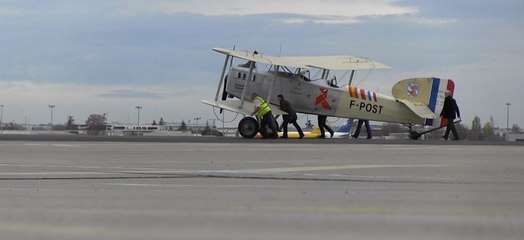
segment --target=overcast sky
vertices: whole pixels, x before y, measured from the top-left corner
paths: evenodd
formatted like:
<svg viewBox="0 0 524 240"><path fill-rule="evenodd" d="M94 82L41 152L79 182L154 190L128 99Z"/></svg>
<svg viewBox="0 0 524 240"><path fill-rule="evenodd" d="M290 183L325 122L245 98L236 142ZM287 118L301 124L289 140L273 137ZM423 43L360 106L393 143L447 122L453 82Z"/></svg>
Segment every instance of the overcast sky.
<svg viewBox="0 0 524 240"><path fill-rule="evenodd" d="M439 1L367 0L303 0L299 1L225 0L220 1L208 0L92 0L88 1L56 0L0 0L0 105L4 105L4 122L23 123L27 118L32 123L49 123L50 117L49 104L54 104L54 123L65 123L68 115L73 115L77 123L84 123L90 113L108 113L110 121L137 122L137 105L142 106L141 122L151 122L162 117L169 122L192 121L198 116L203 121L215 118L211 107L200 103L201 99L214 98L224 56L210 50L214 47L245 49L276 55L351 55L365 57L390 65L393 69L368 72L358 72L355 81L359 86L390 95L392 86L399 80L414 77L434 77L454 79L456 86L455 96L461 109L464 122L469 126L475 116L480 116L483 125L493 116L496 126L506 127L506 103L510 102L510 126L514 123L524 126L524 0L443 0ZM229 113L227 120L235 116Z"/></svg>

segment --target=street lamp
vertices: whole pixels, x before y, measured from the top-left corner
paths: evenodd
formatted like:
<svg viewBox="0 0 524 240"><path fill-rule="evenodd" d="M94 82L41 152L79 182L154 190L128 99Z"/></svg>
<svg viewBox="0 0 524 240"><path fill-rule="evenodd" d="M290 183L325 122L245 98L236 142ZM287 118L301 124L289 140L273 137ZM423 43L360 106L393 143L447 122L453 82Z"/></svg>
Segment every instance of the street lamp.
<svg viewBox="0 0 524 240"><path fill-rule="evenodd" d="M142 106L136 106L135 108L137 109L138 115L137 126L138 124L138 129L140 129L140 111L142 108Z"/></svg>
<svg viewBox="0 0 524 240"><path fill-rule="evenodd" d="M201 118L202 117L197 117L193 119L196 120L196 125L198 128L198 122Z"/></svg>
<svg viewBox="0 0 524 240"><path fill-rule="evenodd" d="M4 133L3 132L3 124L2 126L3 122L3 111L4 105L0 105L0 134Z"/></svg>
<svg viewBox="0 0 524 240"><path fill-rule="evenodd" d="M511 104L510 103L506 103L507 109L507 121L506 136L506 141L509 141L509 108Z"/></svg>
<svg viewBox="0 0 524 240"><path fill-rule="evenodd" d="M50 131L52 131L53 121L53 110L55 107L55 105L48 105L48 106L50 109L51 116Z"/></svg>

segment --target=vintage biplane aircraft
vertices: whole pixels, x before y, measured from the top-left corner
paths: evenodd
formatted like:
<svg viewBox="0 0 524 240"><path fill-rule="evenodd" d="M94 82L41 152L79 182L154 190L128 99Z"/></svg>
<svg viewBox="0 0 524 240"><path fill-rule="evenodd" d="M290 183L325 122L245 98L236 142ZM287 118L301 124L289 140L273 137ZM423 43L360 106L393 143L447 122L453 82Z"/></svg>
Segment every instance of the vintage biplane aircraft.
<svg viewBox="0 0 524 240"><path fill-rule="evenodd" d="M367 59L350 56L277 57L249 51L218 48L212 48L217 52L226 55L220 79L214 100L201 100L205 104L222 109L245 115L238 125L239 133L246 138L253 138L259 131L259 124L257 120L249 115L253 112L254 107L253 103L249 101L251 93L255 92L269 103L274 115L287 114L279 109L277 95L282 94L293 106L297 113L369 120L404 124L410 127L410 136L414 139L420 138L420 134L412 130L411 126L418 125L441 127L440 113L443 103L445 90L454 91L454 84L453 80L434 78L412 78L399 81L393 87L391 97L351 85L355 71L359 70L382 69L390 69L387 65ZM338 86L336 76L330 76L331 71L351 71L348 84ZM248 62L236 66L232 65L234 57ZM312 78L312 70L321 71L320 77Z"/></svg>

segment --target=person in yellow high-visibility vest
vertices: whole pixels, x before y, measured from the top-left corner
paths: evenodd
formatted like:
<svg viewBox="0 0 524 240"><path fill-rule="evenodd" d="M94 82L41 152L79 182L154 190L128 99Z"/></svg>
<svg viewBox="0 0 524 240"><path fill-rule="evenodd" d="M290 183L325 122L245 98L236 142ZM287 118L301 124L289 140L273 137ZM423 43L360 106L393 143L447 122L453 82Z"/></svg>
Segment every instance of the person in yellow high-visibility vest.
<svg viewBox="0 0 524 240"><path fill-rule="evenodd" d="M274 119L269 104L261 97L257 93L253 92L251 95L251 99L254 103L255 107L254 110L251 114L252 116L256 114L260 120L261 124L261 133L264 138L278 138L277 128L276 128ZM272 131L271 135L267 133L267 125Z"/></svg>

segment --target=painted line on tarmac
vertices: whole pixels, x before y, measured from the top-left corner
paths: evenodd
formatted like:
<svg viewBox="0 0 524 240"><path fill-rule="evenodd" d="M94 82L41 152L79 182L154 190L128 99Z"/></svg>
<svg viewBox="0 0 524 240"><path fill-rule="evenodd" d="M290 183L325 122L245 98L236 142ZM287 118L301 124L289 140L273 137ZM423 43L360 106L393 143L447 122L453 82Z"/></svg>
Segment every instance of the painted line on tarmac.
<svg viewBox="0 0 524 240"><path fill-rule="evenodd" d="M250 169L226 170L187 170L183 169L165 170L152 170L138 171L134 170L130 171L121 171L118 173L147 174L215 174L213 173L222 174L244 174L283 173L303 172L318 171L331 171L335 170L356 169L390 168L403 168L426 167L444 167L447 165L434 165L436 164L428 165L388 165L341 165L335 166L331 165L325 166L312 166L290 167L272 168Z"/></svg>
<svg viewBox="0 0 524 240"><path fill-rule="evenodd" d="M344 170L349 169L363 169L386 168L401 168L424 167L443 167L446 165L389 165L350 165L328 166L314 166L292 167L275 168L257 169L249 169L234 171L241 173L282 173L297 172L320 171Z"/></svg>
<svg viewBox="0 0 524 240"><path fill-rule="evenodd" d="M113 226L82 225L43 223L17 223L0 221L0 232L5 236L17 236L18 233L21 236L31 236L27 238L42 239L122 239L147 239L151 237L151 232L136 230L128 228L121 228Z"/></svg>
<svg viewBox="0 0 524 240"><path fill-rule="evenodd" d="M437 165L433 164L421 165L393 165L387 164L379 165L374 164L370 165L343 165L311 166L289 167L252 169L224 170L209 170L205 169L197 170L182 169L164 170L148 168L127 168L123 167L113 168L107 168L109 169L120 170L118 171L107 172L87 171L72 171L68 172L64 171L53 171L31 172L8 172L0 173L0 177L5 176L27 176L50 175L98 175L121 174L202 174L209 173L207 174L220 173L238 174L277 173L311 172L318 171L332 171L336 170L359 169L393 168L405 168L428 167L444 167L447 165ZM102 168L100 167L92 167L94 168ZM82 168L79 165L78 168ZM87 168L92 168L90 167L84 167Z"/></svg>
<svg viewBox="0 0 524 240"><path fill-rule="evenodd" d="M30 176L49 175L102 175L115 174L115 173L95 172L10 172L6 173L0 173L0 177L5 176Z"/></svg>

